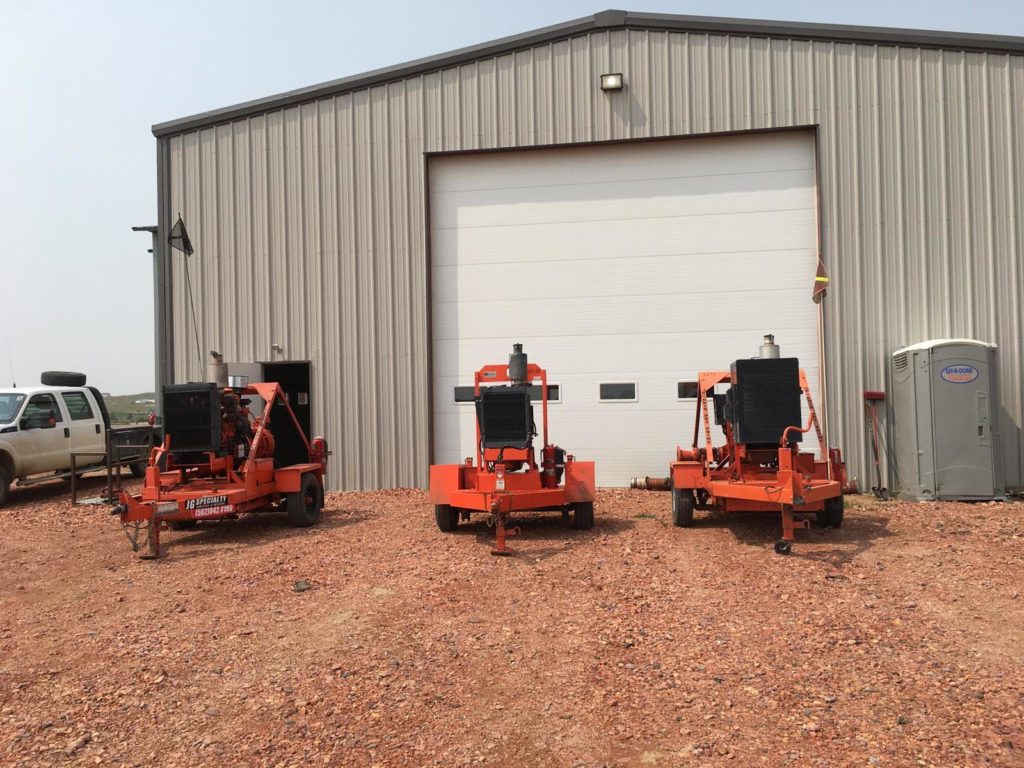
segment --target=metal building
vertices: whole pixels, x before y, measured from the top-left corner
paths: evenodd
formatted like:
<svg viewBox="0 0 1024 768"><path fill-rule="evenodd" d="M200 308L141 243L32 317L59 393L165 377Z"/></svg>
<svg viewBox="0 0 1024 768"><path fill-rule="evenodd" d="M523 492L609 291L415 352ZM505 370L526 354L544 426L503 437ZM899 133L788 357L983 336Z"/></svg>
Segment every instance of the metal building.
<svg viewBox="0 0 1024 768"><path fill-rule="evenodd" d="M197 251L188 261L157 236L157 382L203 378L207 349L219 349L237 372L263 370L289 380L315 432L326 435L336 453L328 480L333 489L425 485L429 463L465 457L471 409L457 401L459 389L482 363L501 361L518 340L560 387L550 415L554 437L578 456L597 461L602 485L623 485L631 474L664 475L675 445L691 440L694 374L756 353L762 333L775 333L786 355L798 356L825 397L830 442L844 447L852 474L869 484L862 392L886 388L887 357L896 349L931 338L970 337L999 345L1003 472L1009 487L1022 483L1022 269L1024 166L1024 38L609 12L458 51L157 125L159 228L165 234L181 213ZM818 250L832 282L820 316L810 298ZM602 89L602 75L621 74L621 88ZM823 329L824 371L818 365L819 320Z"/></svg>

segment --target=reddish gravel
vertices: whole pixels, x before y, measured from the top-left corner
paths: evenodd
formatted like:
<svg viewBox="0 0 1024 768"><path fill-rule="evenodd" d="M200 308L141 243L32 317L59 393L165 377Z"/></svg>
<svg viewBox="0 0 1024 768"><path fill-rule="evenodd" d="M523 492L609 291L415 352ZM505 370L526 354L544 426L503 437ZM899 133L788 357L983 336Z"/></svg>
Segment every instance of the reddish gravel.
<svg viewBox="0 0 1024 768"><path fill-rule="evenodd" d="M791 558L774 555L778 516L701 514L692 530L671 527L667 493L602 490L593 531L577 532L554 515L527 517L510 559L489 556L492 531L481 522L440 534L424 492L411 490L329 495L323 524L294 530L273 514L164 534L170 555L157 563L138 560L106 507L69 506L65 488L58 485L15 491L0 518L0 766L90 765L131 766L455 766L1024 766L1024 504L918 505L853 498L842 530L800 530Z"/></svg>

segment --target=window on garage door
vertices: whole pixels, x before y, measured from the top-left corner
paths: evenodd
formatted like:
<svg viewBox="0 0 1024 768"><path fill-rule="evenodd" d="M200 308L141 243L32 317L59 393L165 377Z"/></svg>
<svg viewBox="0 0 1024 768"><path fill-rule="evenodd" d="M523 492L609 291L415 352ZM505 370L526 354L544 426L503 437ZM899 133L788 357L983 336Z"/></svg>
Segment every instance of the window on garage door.
<svg viewBox="0 0 1024 768"><path fill-rule="evenodd" d="M638 390L636 382L601 382L599 385L599 399L603 402L637 402L638 398Z"/></svg>

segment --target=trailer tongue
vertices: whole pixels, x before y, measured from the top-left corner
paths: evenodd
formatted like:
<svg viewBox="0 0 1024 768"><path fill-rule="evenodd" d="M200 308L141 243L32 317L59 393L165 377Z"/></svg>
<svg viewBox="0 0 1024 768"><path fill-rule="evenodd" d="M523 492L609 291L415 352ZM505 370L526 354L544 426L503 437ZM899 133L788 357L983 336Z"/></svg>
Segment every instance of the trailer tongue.
<svg viewBox="0 0 1024 768"><path fill-rule="evenodd" d="M112 515L119 516L135 552L145 547L145 558L161 557L160 527L188 528L200 521L231 517L244 513L283 507L292 525L309 526L319 521L323 502L323 479L329 452L324 438L308 439L290 407L280 386L275 383L254 383L235 390L205 383L165 386L164 391L164 442L151 453L141 494L122 493ZM262 400L263 410L255 416L249 411L250 397ZM270 427L273 415L275 432L283 438L285 431L300 439L276 441Z"/></svg>

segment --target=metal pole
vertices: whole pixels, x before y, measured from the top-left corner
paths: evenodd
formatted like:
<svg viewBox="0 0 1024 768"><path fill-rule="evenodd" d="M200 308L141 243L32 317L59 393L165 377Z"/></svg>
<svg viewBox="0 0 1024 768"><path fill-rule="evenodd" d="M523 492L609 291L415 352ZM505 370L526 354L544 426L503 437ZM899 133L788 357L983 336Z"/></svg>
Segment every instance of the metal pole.
<svg viewBox="0 0 1024 768"><path fill-rule="evenodd" d="M818 314L818 353L820 400L820 422L826 454L822 459L827 461L829 445L828 434L828 406L826 397L827 393L824 342L823 299L817 304ZM832 472L831 462L828 462L830 480Z"/></svg>
<svg viewBox="0 0 1024 768"><path fill-rule="evenodd" d="M163 343L166 318L163 303L163 286L161 258L162 254L159 248L158 235L159 228L155 224L145 226L133 226L132 231L143 231L151 233L152 247L148 250L153 257L154 318L154 329L155 381L156 391L161 392L161 382L163 371ZM157 413L162 406L161 398L157 397Z"/></svg>

